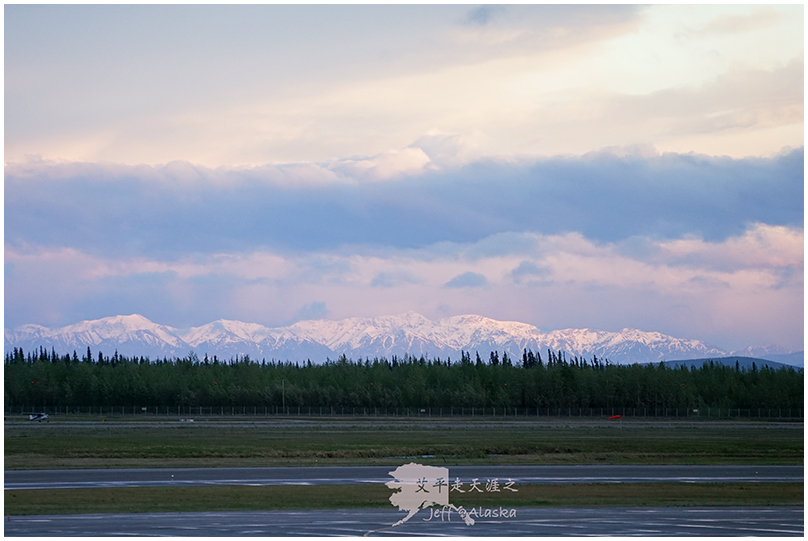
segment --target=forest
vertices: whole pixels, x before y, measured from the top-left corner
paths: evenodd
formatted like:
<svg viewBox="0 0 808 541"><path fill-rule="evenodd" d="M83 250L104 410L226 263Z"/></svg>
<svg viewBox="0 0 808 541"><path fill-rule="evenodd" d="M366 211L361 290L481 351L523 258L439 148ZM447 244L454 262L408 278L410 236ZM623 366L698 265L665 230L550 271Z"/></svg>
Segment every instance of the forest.
<svg viewBox="0 0 808 541"><path fill-rule="evenodd" d="M77 353L61 355L44 349L26 353L16 347L5 355L4 396L6 410L17 407L60 408L89 406L130 407L150 406L163 408L214 407L262 408L277 411L281 408L440 408L447 411L456 408L634 408L638 409L683 408L689 411L701 408L803 408L804 382L802 369L739 368L709 361L700 368L668 368L662 363L643 365L619 365L596 357L585 359L547 350L544 356L525 349L520 360L493 351L487 359L465 352L456 360L410 356L352 360L344 356L320 364L254 360L246 356L228 360L191 355L181 358L151 360L145 357L108 356L88 350L81 358Z"/></svg>

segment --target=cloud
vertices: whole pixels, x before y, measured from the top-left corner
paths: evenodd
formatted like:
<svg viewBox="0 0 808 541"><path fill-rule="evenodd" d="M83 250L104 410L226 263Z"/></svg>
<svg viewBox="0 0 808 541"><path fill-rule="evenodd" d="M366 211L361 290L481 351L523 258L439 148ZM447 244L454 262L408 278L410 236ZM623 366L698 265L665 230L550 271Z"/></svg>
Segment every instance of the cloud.
<svg viewBox="0 0 808 541"><path fill-rule="evenodd" d="M420 148L410 147L397 151L390 151L373 157L363 158L353 158L340 160L330 165L329 169L340 173L345 176L361 179L367 178L372 179L386 179L420 173L431 165L430 157Z"/></svg>
<svg viewBox="0 0 808 541"><path fill-rule="evenodd" d="M466 17L465 22L470 25L485 26L491 22L497 15L503 13L506 9L504 6L498 5L492 6L480 6L469 11Z"/></svg>
<svg viewBox="0 0 808 541"><path fill-rule="evenodd" d="M18 249L25 246L70 247L86 253L180 259L183 255L265 251L301 253L364 245L402 249L493 240L476 245L481 255L529 249L530 238L519 235L526 232L553 235L576 231L593 240L615 242L632 237L679 239L689 234L712 242L743 234L751 222L788 227L803 224L803 148L771 158L741 159L669 154L650 156L595 154L579 158L555 158L513 163L485 161L378 182L343 181L313 185L308 182L291 182L281 173L286 167L212 170L200 167L29 163L5 167L5 242Z"/></svg>
<svg viewBox="0 0 808 541"><path fill-rule="evenodd" d="M723 132L776 127L783 125L802 126L804 114L803 87L804 59L800 57L792 60L785 65L769 69L732 69L700 87L672 88L658 91L642 96L616 96L608 105L610 116L623 118L628 126L651 121L660 125L659 136L654 138L659 146L666 139L695 134L709 134L716 138Z"/></svg>
<svg viewBox="0 0 808 541"><path fill-rule="evenodd" d="M302 258L297 267L297 272L293 279L297 281L314 284L337 284L343 282L346 276L351 274L353 270L353 265L349 259L329 254L315 254Z"/></svg>
<svg viewBox="0 0 808 541"><path fill-rule="evenodd" d="M698 275L689 279L688 282L690 285L694 285L701 289L728 288L732 287L728 282L713 278Z"/></svg>
<svg viewBox="0 0 808 541"><path fill-rule="evenodd" d="M468 46L486 46L479 52L488 57L492 52L517 51L523 54L569 49L589 43L601 42L629 32L638 25L641 19L641 9L636 6L605 6L545 5L537 9L533 6L515 5L508 6L495 5L477 7L467 12L461 20L461 24L454 34L458 42Z"/></svg>
<svg viewBox="0 0 808 541"><path fill-rule="evenodd" d="M481 239L464 251L464 255L471 259L479 259L496 256L500 256L529 253L536 252L539 242L536 236L528 233L518 232L505 232L503 233L496 233Z"/></svg>
<svg viewBox="0 0 808 541"><path fill-rule="evenodd" d="M499 80L489 63L505 63L494 71L513 71L512 58L574 48L583 43L597 43L625 33L639 23L640 8L626 6L512 6L505 11L506 17L490 17L498 8L480 8L472 19L489 21L483 26L465 24L468 6L18 6L10 12L6 52L6 159L17 161L30 153L58 159L157 164L180 158L209 166L298 161L321 162L347 156L375 156L402 147L427 130L465 131L470 111L494 120L505 102L468 89Z"/></svg>
<svg viewBox="0 0 808 541"><path fill-rule="evenodd" d="M692 237L660 242L656 243L656 249L649 259L656 262L662 262L671 266L685 266L730 272L742 269L783 268L801 265L804 257L804 232L800 229L756 223L752 225L743 235L727 239L723 242L707 242L700 238Z"/></svg>
<svg viewBox="0 0 808 541"><path fill-rule="evenodd" d="M486 147L490 148L492 142L484 133L478 130L465 134L453 134L443 133L437 130L431 130L426 134L420 137L409 146L413 148L417 148L427 155L432 163L442 166L460 166L484 157Z"/></svg>
<svg viewBox="0 0 808 541"><path fill-rule="evenodd" d="M523 280L533 277L536 278L544 278L550 275L552 271L546 267L542 267L531 261L523 261L509 273L515 283L521 284Z"/></svg>
<svg viewBox="0 0 808 541"><path fill-rule="evenodd" d="M485 286L489 283L488 282L485 276L481 274L469 271L454 277L443 286L447 288L477 288Z"/></svg>
<svg viewBox="0 0 808 541"><path fill-rule="evenodd" d="M48 250L34 247L20 252L7 244L4 263L15 271L6 277L5 314L8 327L26 323L67 324L90 317L139 312L151 319L179 327L202 324L219 318L238 319L274 326L309 317L373 316L414 310L432 318L474 313L505 320L523 321L547 329L583 327L617 330L629 326L707 340L723 347L737 349L753 343L780 343L791 348L801 348L803 332L803 228L754 224L740 235L714 242L690 236L677 239L632 238L630 251L621 243L600 242L577 233L554 234L522 233L527 241L519 251L485 251L498 236L468 243L453 243L452 249L357 246L310 253L259 251L251 253L185 255L178 259L119 258L110 254L92 255L72 249Z"/></svg>
<svg viewBox="0 0 808 541"><path fill-rule="evenodd" d="M327 317L329 313L325 302L315 301L301 307L295 315L295 321L317 319L323 319Z"/></svg>
<svg viewBox="0 0 808 541"><path fill-rule="evenodd" d="M402 285L411 284L418 284L424 282L421 278L414 274L406 270L396 270L392 271L379 272L375 275L369 284L373 287L389 288Z"/></svg>
<svg viewBox="0 0 808 541"><path fill-rule="evenodd" d="M27 154L74 161L160 164L180 159L210 167L294 163L336 164L368 178L395 178L437 165L469 163L483 157L542 156L585 152L616 145L653 145L662 150L734 155L770 155L784 146L802 145L802 7L768 5L760 15L745 7L515 5L497 8L461 6L22 6L10 11L6 53L6 161L21 161ZM717 11L731 18L727 29L765 20L771 24L751 33L692 33L709 25ZM457 148L435 141L418 143L431 162L407 147L434 134L450 134L463 143ZM238 32L210 30L223 25Z"/></svg>
<svg viewBox="0 0 808 541"><path fill-rule="evenodd" d="M752 31L767 27L772 26L782 19L785 15L778 12L769 6L755 8L755 10L747 14L729 14L717 16L709 21L701 28L697 30L693 30L687 33L699 36L709 36L719 34L728 34L743 33Z"/></svg>

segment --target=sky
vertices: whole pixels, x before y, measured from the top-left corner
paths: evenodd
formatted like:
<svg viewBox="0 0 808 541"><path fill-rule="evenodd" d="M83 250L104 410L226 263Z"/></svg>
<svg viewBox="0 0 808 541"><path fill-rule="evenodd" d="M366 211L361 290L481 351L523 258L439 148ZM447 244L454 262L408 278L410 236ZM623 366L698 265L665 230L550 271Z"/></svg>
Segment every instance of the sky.
<svg viewBox="0 0 808 541"><path fill-rule="evenodd" d="M5 85L4 120L4 327L31 323L52 326L134 312L160 323L184 329L223 318L280 327L302 319L382 316L414 310L433 320L467 313L528 323L545 330L584 328L615 331L630 327L701 340L728 350L772 344L794 351L804 348L804 16L803 5L579 6L552 5L430 6L201 6L5 5L4 10Z"/></svg>

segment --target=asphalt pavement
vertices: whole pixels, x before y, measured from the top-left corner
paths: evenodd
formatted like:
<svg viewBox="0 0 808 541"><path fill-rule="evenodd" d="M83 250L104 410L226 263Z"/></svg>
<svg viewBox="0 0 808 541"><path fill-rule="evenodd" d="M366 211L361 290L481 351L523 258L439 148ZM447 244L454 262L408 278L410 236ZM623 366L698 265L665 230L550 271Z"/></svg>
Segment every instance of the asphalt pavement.
<svg viewBox="0 0 808 541"><path fill-rule="evenodd" d="M42 537L73 536L99 537L104 536L317 536L392 536L396 535L505 537L512 536L711 536L763 536L767 537L804 536L804 509L800 506L779 506L773 507L619 507L585 508L517 508L512 518L478 518L472 526L465 523L456 514L436 516L428 509L419 511L413 518L398 527L391 527L403 514L394 509L289 511L111 514L7 517L4 529L5 536L38 536Z"/></svg>

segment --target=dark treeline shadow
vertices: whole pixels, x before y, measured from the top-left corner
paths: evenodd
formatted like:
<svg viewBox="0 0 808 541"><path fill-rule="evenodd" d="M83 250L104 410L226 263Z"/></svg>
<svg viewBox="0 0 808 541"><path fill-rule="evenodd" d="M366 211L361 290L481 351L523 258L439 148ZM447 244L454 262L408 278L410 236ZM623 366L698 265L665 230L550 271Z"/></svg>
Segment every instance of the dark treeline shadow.
<svg viewBox="0 0 808 541"><path fill-rule="evenodd" d="M804 391L803 370L789 367L776 370L766 367L743 368L710 361L699 367L667 368L663 363L646 365L617 365L596 357L586 359L547 350L543 355L526 349L519 360L493 352L487 360L463 351L460 359L431 359L411 356L352 360L342 355L336 360L327 359L324 363L254 360L248 356L222 361L216 357L199 359L194 353L182 358L152 360L146 357L109 356L89 350L81 357L76 353L62 355L42 349L28 353L16 348L5 356L5 408L29 406L46 408L107 406L112 407L188 407L313 408L465 408L626 408L649 410L664 408L684 408L690 411L702 408L802 408Z"/></svg>

